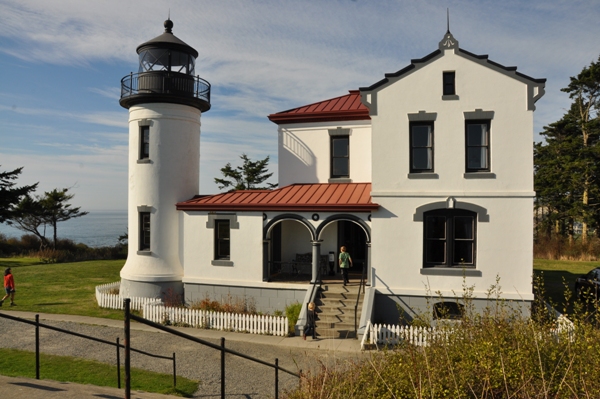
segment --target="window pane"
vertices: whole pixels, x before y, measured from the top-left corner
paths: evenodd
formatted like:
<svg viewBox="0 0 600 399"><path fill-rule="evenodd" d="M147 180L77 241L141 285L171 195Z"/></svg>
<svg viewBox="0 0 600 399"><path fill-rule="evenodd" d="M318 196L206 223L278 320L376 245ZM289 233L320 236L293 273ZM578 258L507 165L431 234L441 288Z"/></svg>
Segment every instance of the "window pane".
<svg viewBox="0 0 600 399"><path fill-rule="evenodd" d="M349 175L348 158L335 158L331 161L333 162L332 169L332 175L338 177L343 176L347 176Z"/></svg>
<svg viewBox="0 0 600 399"><path fill-rule="evenodd" d="M467 127L467 142L468 146L487 146L487 125L483 124L469 124Z"/></svg>
<svg viewBox="0 0 600 399"><path fill-rule="evenodd" d="M457 265L464 264L469 265L473 264L473 247L474 243L471 241L454 241L454 256L453 263Z"/></svg>
<svg viewBox="0 0 600 399"><path fill-rule="evenodd" d="M335 157L348 157L349 153L348 152L349 145L348 147L348 138L336 138L332 139L332 155Z"/></svg>
<svg viewBox="0 0 600 399"><path fill-rule="evenodd" d="M468 148L468 169L487 169L487 148L483 147L479 148Z"/></svg>
<svg viewBox="0 0 600 399"><path fill-rule="evenodd" d="M431 239L431 238L444 239L446 238L446 218L442 216L428 216L426 219L426 238Z"/></svg>
<svg viewBox="0 0 600 399"><path fill-rule="evenodd" d="M426 263L437 263L442 264L446 262L446 241L432 241L428 240L426 244Z"/></svg>
<svg viewBox="0 0 600 399"><path fill-rule="evenodd" d="M412 159L413 163L412 168L415 170L427 170L432 169L432 165L431 148L414 148L413 151L413 157Z"/></svg>
<svg viewBox="0 0 600 399"><path fill-rule="evenodd" d="M473 223L474 221L472 217L466 216L458 216L454 218L454 239L473 239Z"/></svg>
<svg viewBox="0 0 600 399"><path fill-rule="evenodd" d="M412 143L413 147L431 147L431 136L430 132L431 132L430 126L422 126L418 125L412 127Z"/></svg>

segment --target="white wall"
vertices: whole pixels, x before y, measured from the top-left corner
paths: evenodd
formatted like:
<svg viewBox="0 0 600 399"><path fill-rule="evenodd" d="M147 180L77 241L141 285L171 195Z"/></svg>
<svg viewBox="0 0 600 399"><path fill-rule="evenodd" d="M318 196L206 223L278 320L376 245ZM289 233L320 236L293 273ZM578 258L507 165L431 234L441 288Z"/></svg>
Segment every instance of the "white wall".
<svg viewBox="0 0 600 399"><path fill-rule="evenodd" d="M127 292L127 281L150 282L177 281L181 282L183 275L183 267L180 259L179 244L180 236L178 214L175 208L176 203L190 198L198 193L199 185L199 163L200 111L192 107L174 104L154 103L129 108L129 170L128 215L129 248L127 261L121 272L121 277L126 280L122 286ZM138 210L139 206L147 206L151 213L151 244L149 253L138 254L139 244L139 221ZM140 132L140 123L150 126L150 155L149 162L139 164ZM128 295L137 296L135 292L128 292Z"/></svg>
<svg viewBox="0 0 600 399"><path fill-rule="evenodd" d="M350 179L354 182L371 182L371 136L370 121L357 121L355 122L341 122L319 123L289 124L279 126L278 131L279 140L278 157L278 166L279 186L283 187L295 183L328 183L330 176L330 136L328 130L337 128L350 129Z"/></svg>
<svg viewBox="0 0 600 399"><path fill-rule="evenodd" d="M450 193L475 192L533 192L533 111L527 111L526 85L512 78L459 56L448 50L445 56L408 75L380 91L377 96L377 116L372 116L373 136L373 192L401 191L406 192ZM495 112L491 124L491 172L496 174L497 179L465 179L465 125L464 112L471 112L477 109ZM439 179L406 179L410 169L409 160L409 125L408 114L420 112L437 113L434 128L434 151L435 173L439 174ZM459 100L442 101L442 71L456 71L456 90Z"/></svg>
<svg viewBox="0 0 600 399"><path fill-rule="evenodd" d="M382 207L372 215L373 238L372 249L372 265L377 271L377 290L398 295L425 295L428 288L433 295L438 291L445 295L462 294L463 276L425 275L421 273L423 266L423 222L413 220L417 207L437 202L469 203L486 209L490 221L477 223L477 242L476 269L483 275L466 277L465 284L475 286L475 295L482 298L499 275L504 298L532 300L533 227L532 223L533 185L533 112L527 109L527 85L506 75L454 54L453 50L447 50L444 55L376 92L377 116L372 116L373 156L373 201ZM484 178L465 178L465 113L477 110L495 111L491 124L491 173ZM437 114L434 126L434 170L437 179L409 178L409 115L420 111ZM442 75L443 71L456 71L456 100L442 100Z"/></svg>

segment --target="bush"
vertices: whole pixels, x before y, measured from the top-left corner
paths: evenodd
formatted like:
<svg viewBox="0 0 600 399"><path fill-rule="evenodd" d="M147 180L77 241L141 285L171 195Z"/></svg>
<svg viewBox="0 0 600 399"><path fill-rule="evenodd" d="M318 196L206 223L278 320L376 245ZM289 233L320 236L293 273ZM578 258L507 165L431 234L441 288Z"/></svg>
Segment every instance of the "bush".
<svg viewBox="0 0 600 399"><path fill-rule="evenodd" d="M531 319L501 300L481 313L470 312L469 298L461 298L465 305L465 314L460 323L440 327L438 338L430 341L428 347L418 347L403 342L396 349L375 353L365 362L349 363L331 368L323 367L315 372L303 375L299 389L287 393L286 398L293 399L321 397L334 398L565 398L585 398L600 397L600 329L599 303L576 303L571 306L575 310L569 315L576 328L557 330L556 319L545 317L545 307ZM536 298L538 303L544 303L543 298ZM566 296L570 301L571 297L568 291Z"/></svg>
<svg viewBox="0 0 600 399"><path fill-rule="evenodd" d="M195 309L208 311L232 313L256 315L257 314L255 302L254 298L245 298L233 297L229 294L223 303L211 299L207 294L201 301L190 303L190 308Z"/></svg>
<svg viewBox="0 0 600 399"><path fill-rule="evenodd" d="M286 317L288 318L289 328L290 333L294 333L295 331L295 326L299 318L300 313L302 308L302 304L297 302L296 302L287 306L285 310Z"/></svg>
<svg viewBox="0 0 600 399"><path fill-rule="evenodd" d="M600 259L600 238L596 237L590 237L585 242L579 237L570 241L566 238L557 236L547 237L549 236L539 236L534 242L534 257L540 259L563 260L588 261L596 261Z"/></svg>

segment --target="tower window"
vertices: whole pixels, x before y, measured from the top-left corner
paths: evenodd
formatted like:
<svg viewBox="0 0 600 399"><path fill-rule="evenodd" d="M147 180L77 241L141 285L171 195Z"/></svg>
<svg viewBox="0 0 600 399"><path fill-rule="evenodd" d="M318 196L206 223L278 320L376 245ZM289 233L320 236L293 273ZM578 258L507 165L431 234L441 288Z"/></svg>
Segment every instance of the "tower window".
<svg viewBox="0 0 600 399"><path fill-rule="evenodd" d="M455 72L453 71L451 72L443 72L443 94L444 96L449 95L454 95L456 94L455 85Z"/></svg>
<svg viewBox="0 0 600 399"><path fill-rule="evenodd" d="M139 237L139 251L150 251L150 212L139 212L139 230L140 228Z"/></svg>
<svg viewBox="0 0 600 399"><path fill-rule="evenodd" d="M150 139L149 135L150 131L149 126L141 126L140 129L140 146L139 159L149 159L149 155Z"/></svg>

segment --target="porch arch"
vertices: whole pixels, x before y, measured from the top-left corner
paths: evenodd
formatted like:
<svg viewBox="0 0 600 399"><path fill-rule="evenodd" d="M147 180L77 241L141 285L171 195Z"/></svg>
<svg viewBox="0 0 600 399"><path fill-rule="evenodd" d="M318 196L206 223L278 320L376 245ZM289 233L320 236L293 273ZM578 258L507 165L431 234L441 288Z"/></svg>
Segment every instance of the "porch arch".
<svg viewBox="0 0 600 399"><path fill-rule="evenodd" d="M326 227L331 224L341 220L351 221L358 225L364 232L366 236L366 241L370 246L371 240L371 236L370 227L360 218L354 215L350 214L338 214L330 216L326 219L317 227L316 231L316 235L317 239L321 240L321 234Z"/></svg>
<svg viewBox="0 0 600 399"><path fill-rule="evenodd" d="M263 227L263 281L269 281L270 277L269 266L269 246L272 238L271 235L272 229L278 224L285 221L294 221L299 223L305 227L308 230L312 247L313 257L313 270L311 282L315 283L316 274L314 271L315 257L315 253L318 253L319 248L318 247L319 243L316 239L316 232L314 226L305 218L296 214L282 214L276 216Z"/></svg>
<svg viewBox="0 0 600 399"><path fill-rule="evenodd" d="M363 231L365 235L366 247L366 252L364 270L366 273L366 283L371 285L371 232L370 227L364 220L357 216L352 214L337 214L328 217L320 223L316 230L316 236L318 241L322 241L322 234L326 227L334 223L341 221L349 221L359 226Z"/></svg>
<svg viewBox="0 0 600 399"><path fill-rule="evenodd" d="M276 224L285 220L294 220L299 222L305 226L308 229L311 236L311 241L315 241L317 235L315 229L309 221L305 218L296 214L282 214L275 217L264 226L263 231L263 240L269 240L269 235L271 230Z"/></svg>

